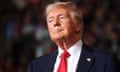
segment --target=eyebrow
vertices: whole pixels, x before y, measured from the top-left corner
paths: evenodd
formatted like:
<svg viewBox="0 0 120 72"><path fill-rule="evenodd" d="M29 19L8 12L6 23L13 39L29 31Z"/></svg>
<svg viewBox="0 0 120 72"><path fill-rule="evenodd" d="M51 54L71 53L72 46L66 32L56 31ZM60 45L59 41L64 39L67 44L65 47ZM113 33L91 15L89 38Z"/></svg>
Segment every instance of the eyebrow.
<svg viewBox="0 0 120 72"><path fill-rule="evenodd" d="M51 19L55 18L53 16L51 17L47 17L48 20Z"/></svg>
<svg viewBox="0 0 120 72"><path fill-rule="evenodd" d="M57 16L63 16L64 15L65 17L65 14L60 14Z"/></svg>
<svg viewBox="0 0 120 72"><path fill-rule="evenodd" d="M68 16L62 13L61 13L57 15L59 16L57 17L64 16ZM53 19L55 17L51 16L48 16L47 19Z"/></svg>

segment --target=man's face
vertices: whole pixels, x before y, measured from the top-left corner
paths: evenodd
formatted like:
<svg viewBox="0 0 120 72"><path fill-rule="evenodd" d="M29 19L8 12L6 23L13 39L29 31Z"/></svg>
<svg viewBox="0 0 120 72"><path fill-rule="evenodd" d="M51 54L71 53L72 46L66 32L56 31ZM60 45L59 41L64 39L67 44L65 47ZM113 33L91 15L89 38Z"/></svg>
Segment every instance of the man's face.
<svg viewBox="0 0 120 72"><path fill-rule="evenodd" d="M66 38L64 39L68 39L74 36L74 35L78 30L79 26L78 28L78 24L74 24L69 11L65 8L61 7L54 7L54 8L50 10L47 14L47 23L50 36L53 41L60 40Z"/></svg>

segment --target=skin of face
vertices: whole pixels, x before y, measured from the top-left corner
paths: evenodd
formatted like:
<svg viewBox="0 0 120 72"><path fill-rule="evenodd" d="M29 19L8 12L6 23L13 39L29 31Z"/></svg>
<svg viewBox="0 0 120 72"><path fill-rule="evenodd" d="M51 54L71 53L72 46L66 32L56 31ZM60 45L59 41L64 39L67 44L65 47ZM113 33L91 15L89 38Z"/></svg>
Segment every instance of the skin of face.
<svg viewBox="0 0 120 72"><path fill-rule="evenodd" d="M81 27L80 24L77 24L73 23L73 20L71 16L70 12L67 8L61 7L57 6L59 7L55 7L50 10L47 14L47 24L49 33L52 40L53 41L56 43L63 40L65 42L66 41L67 42L71 42L78 39L80 36L77 35L81 35L77 33L80 32Z"/></svg>

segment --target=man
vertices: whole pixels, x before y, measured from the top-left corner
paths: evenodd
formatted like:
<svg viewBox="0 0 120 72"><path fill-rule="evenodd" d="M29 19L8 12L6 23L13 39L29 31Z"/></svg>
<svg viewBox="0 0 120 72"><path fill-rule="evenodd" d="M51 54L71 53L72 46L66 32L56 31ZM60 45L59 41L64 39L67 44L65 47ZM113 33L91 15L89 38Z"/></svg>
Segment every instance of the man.
<svg viewBox="0 0 120 72"><path fill-rule="evenodd" d="M109 53L104 52L96 50L86 46L82 41L82 35L84 26L82 20L82 18L79 11L77 11L76 5L71 2L55 2L55 3L48 5L46 9L46 16L47 24L50 36L52 41L55 42L58 47L58 50L52 53L41 57L30 62L29 66L28 67L28 72L117 72L116 68L116 59Z"/></svg>

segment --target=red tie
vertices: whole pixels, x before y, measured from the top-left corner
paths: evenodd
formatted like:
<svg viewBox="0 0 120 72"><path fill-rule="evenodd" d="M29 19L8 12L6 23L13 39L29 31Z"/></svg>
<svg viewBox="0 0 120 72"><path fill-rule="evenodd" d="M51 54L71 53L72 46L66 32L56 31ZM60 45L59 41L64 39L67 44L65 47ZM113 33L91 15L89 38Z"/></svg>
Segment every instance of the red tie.
<svg viewBox="0 0 120 72"><path fill-rule="evenodd" d="M57 72L67 72L67 57L71 56L70 55L65 49L61 56L61 59Z"/></svg>

